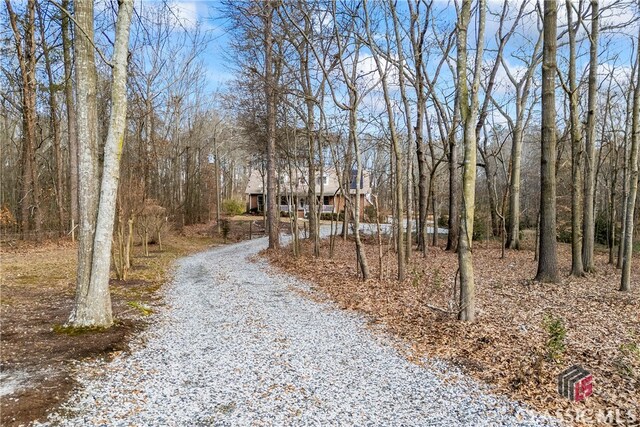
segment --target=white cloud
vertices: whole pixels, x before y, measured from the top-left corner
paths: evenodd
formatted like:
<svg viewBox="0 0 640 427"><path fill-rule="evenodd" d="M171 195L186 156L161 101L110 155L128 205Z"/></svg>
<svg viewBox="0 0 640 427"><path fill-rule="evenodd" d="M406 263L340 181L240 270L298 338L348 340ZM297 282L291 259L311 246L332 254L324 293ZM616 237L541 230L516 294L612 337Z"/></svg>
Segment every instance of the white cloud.
<svg viewBox="0 0 640 427"><path fill-rule="evenodd" d="M621 65L613 63L609 63L605 62L598 65L598 79L600 82L608 84L610 78L613 77L614 81L613 80L612 84L615 88L616 83L622 85L623 87L627 85L631 78L632 68L627 65Z"/></svg>
<svg viewBox="0 0 640 427"><path fill-rule="evenodd" d="M191 29L195 28L198 24L200 20L198 12L198 8L196 2L176 2L172 8L175 14L178 23L186 29Z"/></svg>

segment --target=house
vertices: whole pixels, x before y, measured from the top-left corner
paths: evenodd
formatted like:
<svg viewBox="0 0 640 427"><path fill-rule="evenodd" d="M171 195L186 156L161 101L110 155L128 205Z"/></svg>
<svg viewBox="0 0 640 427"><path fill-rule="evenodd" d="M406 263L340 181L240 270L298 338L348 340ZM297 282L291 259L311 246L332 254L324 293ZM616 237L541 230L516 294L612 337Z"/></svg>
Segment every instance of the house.
<svg viewBox="0 0 640 427"><path fill-rule="evenodd" d="M293 180L286 174L281 174L278 179L279 205L280 212L290 212L295 210L300 218L307 217L309 208L307 179L305 175L299 173L293 175ZM317 171L315 190L317 199L321 206L321 213L337 213L344 212L345 204L345 199L340 190L338 176L334 170L323 171L322 175ZM247 212L264 212L266 192L266 172L263 176L260 170L254 169L251 174L245 190L247 197ZM364 208L371 205L370 199L367 195L371 193L371 177L369 171L363 171L360 182L360 217L364 219ZM353 171L349 191L352 196L356 194L356 171Z"/></svg>

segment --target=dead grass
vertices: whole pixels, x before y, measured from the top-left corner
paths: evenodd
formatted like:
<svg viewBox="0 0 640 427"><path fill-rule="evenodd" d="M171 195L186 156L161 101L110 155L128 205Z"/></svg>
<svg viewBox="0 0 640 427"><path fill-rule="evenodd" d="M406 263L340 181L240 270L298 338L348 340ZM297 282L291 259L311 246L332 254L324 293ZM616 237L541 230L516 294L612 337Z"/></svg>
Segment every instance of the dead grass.
<svg viewBox="0 0 640 427"><path fill-rule="evenodd" d="M126 349L131 336L153 320L153 307L162 304L161 296L157 291L170 279L174 259L223 243L223 237L215 234L215 228L210 224L182 228L182 232L165 238L162 252L157 245L150 246L150 256L145 258L140 245L134 247L133 266L126 281L111 279L110 284L115 322L112 328L96 330L79 330L64 326L71 310L75 293L76 245L66 240L37 243L27 242L16 242L0 247L0 314L2 338L0 342L0 372L3 376L20 378L19 387L11 394L2 396L0 422L1 426L18 426L44 417L47 412L67 397L74 384L73 378L74 362L85 358L108 357ZM245 225L233 222L228 238L229 242L245 239Z"/></svg>
<svg viewBox="0 0 640 427"><path fill-rule="evenodd" d="M631 293L618 292L620 276L617 270L606 264L606 254L596 254L597 272L582 279L563 277L561 283L553 285L532 282L537 267L531 251L508 251L505 259L501 261L499 244L491 242L477 244L473 250L478 304L478 321L470 325L456 321L452 296L458 255L430 246L426 259L415 253L407 269L407 279L401 283L392 279L396 274L394 253L390 252L385 256L385 278L378 280L377 246L367 244L367 253L373 279L363 282L356 277L354 243L338 241L333 260L324 256L313 260L310 245L304 244L301 257L293 258L288 248L266 253L273 265L289 273L313 282L320 291L344 309L356 310L367 314L373 323L382 324L388 331L405 339L412 347L411 359L418 360L425 355L445 359L461 367L472 376L493 386L495 391L524 402L539 410L561 415L585 411L597 422L595 414L619 410L623 414L620 419L623 424L628 410L637 418L640 405L640 268L634 267ZM556 377L563 369L577 363L592 372L595 380L594 394L584 402L572 403L557 394ZM554 362L550 357L549 331L544 326L548 316L554 316L566 329L565 348ZM561 244L559 248L561 272L568 273L570 265L570 247Z"/></svg>

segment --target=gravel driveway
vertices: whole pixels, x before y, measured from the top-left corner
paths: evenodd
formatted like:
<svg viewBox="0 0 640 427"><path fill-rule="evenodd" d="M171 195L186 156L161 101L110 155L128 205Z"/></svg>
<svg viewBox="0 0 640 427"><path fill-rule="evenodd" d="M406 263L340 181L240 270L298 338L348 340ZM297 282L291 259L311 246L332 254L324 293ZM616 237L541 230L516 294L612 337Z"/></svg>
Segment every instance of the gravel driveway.
<svg viewBox="0 0 640 427"><path fill-rule="evenodd" d="M83 387L49 422L53 425L218 426L414 426L550 425L551 421L524 409L517 404L492 396L472 381L454 373L448 373L446 365L433 360L427 369L406 361L385 334L370 331L362 317L299 296L292 288L306 286L294 279L274 274L264 262L251 258L267 245L265 238L212 249L180 260L174 282L165 289L167 306L157 316L157 321L133 343L131 353L118 357L110 363L94 362L84 366L80 381Z"/></svg>

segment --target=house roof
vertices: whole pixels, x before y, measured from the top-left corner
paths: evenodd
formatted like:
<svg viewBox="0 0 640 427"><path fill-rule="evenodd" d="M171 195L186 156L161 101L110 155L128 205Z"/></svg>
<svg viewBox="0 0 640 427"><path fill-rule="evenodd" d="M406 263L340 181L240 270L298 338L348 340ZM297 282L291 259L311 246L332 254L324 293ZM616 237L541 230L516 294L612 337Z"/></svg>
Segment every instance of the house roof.
<svg viewBox="0 0 640 427"><path fill-rule="evenodd" d="M319 170L316 176L316 195L333 195L339 192L339 187L338 176L334 170L325 170L322 175L326 178L323 188L322 194L320 192L321 187L320 182L320 175ZM266 192L266 188L263 188L263 177L258 169L253 169L245 190L245 194L261 194ZM299 173L294 173L293 182L293 193L299 195L305 195L308 193L307 176ZM362 172L361 187L362 194L371 193L370 173L366 170ZM281 174L279 176L281 192L286 193L291 193L291 184L289 174ZM353 181L349 192L355 195L355 186ZM264 180L266 187L266 174Z"/></svg>

